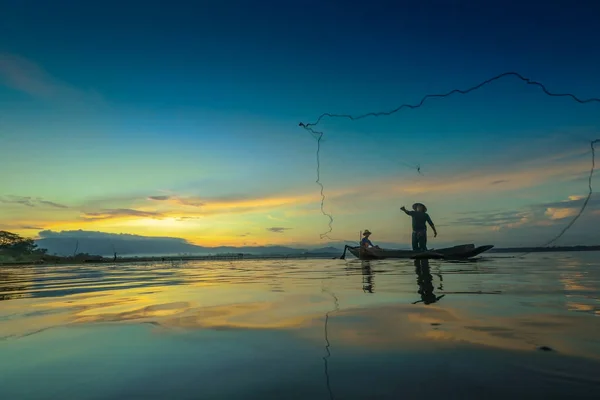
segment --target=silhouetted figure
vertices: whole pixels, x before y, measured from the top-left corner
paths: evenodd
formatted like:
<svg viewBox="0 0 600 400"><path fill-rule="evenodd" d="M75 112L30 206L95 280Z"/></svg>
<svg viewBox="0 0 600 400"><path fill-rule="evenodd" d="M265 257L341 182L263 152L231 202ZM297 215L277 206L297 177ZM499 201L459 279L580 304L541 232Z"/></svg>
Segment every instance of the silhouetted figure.
<svg viewBox="0 0 600 400"><path fill-rule="evenodd" d="M372 233L367 229L363 232L363 236L364 236L361 240L360 245L362 249L374 248L379 249L380 247L376 245L373 245L369 238Z"/></svg>
<svg viewBox="0 0 600 400"><path fill-rule="evenodd" d="M412 303L415 304L421 302L427 305L434 303L441 299L444 295L437 297L434 293L433 278L431 273L428 259L414 259L415 271L417 275L417 283L419 287L418 293L421 295L421 300Z"/></svg>
<svg viewBox="0 0 600 400"><path fill-rule="evenodd" d="M427 207L421 203L416 203L412 205L413 211L409 211L402 205L401 210L412 218L412 226L413 230L412 235L412 247L413 251L427 251L427 224L429 224L434 233L434 237L437 237L437 231L430 217L427 213Z"/></svg>
<svg viewBox="0 0 600 400"><path fill-rule="evenodd" d="M118 253L114 252L113 262L116 262L117 258L117 254Z"/></svg>
<svg viewBox="0 0 600 400"><path fill-rule="evenodd" d="M374 293L374 283L372 269L369 261L362 261L361 266L362 266L363 284L363 292Z"/></svg>

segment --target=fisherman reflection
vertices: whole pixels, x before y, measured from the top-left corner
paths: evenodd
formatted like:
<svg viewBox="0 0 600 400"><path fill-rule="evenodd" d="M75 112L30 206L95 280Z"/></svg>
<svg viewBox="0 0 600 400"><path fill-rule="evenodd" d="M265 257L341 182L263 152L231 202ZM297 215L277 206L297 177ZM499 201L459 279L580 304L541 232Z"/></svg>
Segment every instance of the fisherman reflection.
<svg viewBox="0 0 600 400"><path fill-rule="evenodd" d="M363 282L363 292L374 293L374 285L373 274L371 266L370 261L362 261L361 264L362 268Z"/></svg>
<svg viewBox="0 0 600 400"><path fill-rule="evenodd" d="M428 259L414 259L415 271L417 275L417 283L419 287L418 293L421 295L421 300L411 303L415 304L422 302L426 305L434 303L440 300L445 295L437 296L434 293L433 278L431 273Z"/></svg>

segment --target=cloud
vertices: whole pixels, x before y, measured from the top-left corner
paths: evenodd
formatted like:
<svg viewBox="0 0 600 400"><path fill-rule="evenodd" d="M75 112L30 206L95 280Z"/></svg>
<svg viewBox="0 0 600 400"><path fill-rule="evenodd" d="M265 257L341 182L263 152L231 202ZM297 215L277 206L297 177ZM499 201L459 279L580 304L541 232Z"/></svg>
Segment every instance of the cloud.
<svg viewBox="0 0 600 400"><path fill-rule="evenodd" d="M9 196L8 198L4 198L0 199L0 202L7 204L18 204L29 207L35 207L34 203L30 197L25 197Z"/></svg>
<svg viewBox="0 0 600 400"><path fill-rule="evenodd" d="M182 206L200 207L205 206L206 203L200 199L192 197L186 198L181 198L171 197L171 201L172 199L175 204L184 205Z"/></svg>
<svg viewBox="0 0 600 400"><path fill-rule="evenodd" d="M176 216L186 215L198 217L207 216L213 216L223 214L238 214L256 212L274 209L291 205L297 206L318 201L318 193L313 193L309 194L303 193L299 195L291 194L274 194L270 196L254 196L247 194L232 194L220 196L202 196L184 195L156 196L148 197L148 199L160 201L162 204L171 206L171 210L163 213ZM270 216L269 219L277 220L274 217Z"/></svg>
<svg viewBox="0 0 600 400"><path fill-rule="evenodd" d="M6 196L0 196L0 203L9 204L18 204L29 207L49 206L49 207L66 209L70 207L50 201L42 199L38 197L8 195Z"/></svg>
<svg viewBox="0 0 600 400"><path fill-rule="evenodd" d="M112 233L97 231L80 230L64 230L60 231L46 230L40 231L37 235L41 238L95 238L129 240L140 240L146 238L157 239L155 238L168 239L173 239L181 241L185 239L178 238L164 237L148 236L124 233Z"/></svg>
<svg viewBox="0 0 600 400"><path fill-rule="evenodd" d="M545 209L544 214L552 220L557 220L575 217L581 210L587 196L575 195L570 195L566 200L541 204L535 206L540 209ZM600 206L600 197L593 193L590 197L584 212L588 212L596 207Z"/></svg>
<svg viewBox="0 0 600 400"><path fill-rule="evenodd" d="M583 205L584 201L587 196L576 195L572 195L567 197L567 199L562 201L537 204L536 207L545 209L552 208L556 209L565 208L571 208L580 209ZM591 208L600 207L600 198L597 193L593 193L590 197L590 199L587 205L586 209Z"/></svg>
<svg viewBox="0 0 600 400"><path fill-rule="evenodd" d="M41 238L87 238L108 239L131 240L142 240L146 239L151 240L159 239L188 243L185 239L181 238L161 236L148 236L124 233L112 233L97 231L89 231L78 229L80 230L70 230L56 231L48 230L40 231L37 235Z"/></svg>
<svg viewBox="0 0 600 400"><path fill-rule="evenodd" d="M163 201L168 200L172 197L171 196L165 195L161 195L159 196L149 196L148 199L158 201Z"/></svg>
<svg viewBox="0 0 600 400"><path fill-rule="evenodd" d="M578 210L577 210L573 208L547 208L545 212L545 216L546 214L550 219L555 220L573 217L578 214Z"/></svg>
<svg viewBox="0 0 600 400"><path fill-rule="evenodd" d="M253 196L245 194L229 194L231 195L205 197L203 196L171 196L169 199L172 204L201 208L231 208L260 207L261 204L266 201L268 202L273 200L274 198L258 196Z"/></svg>
<svg viewBox="0 0 600 400"><path fill-rule="evenodd" d="M284 233L285 230L289 230L293 228L277 227L269 227L271 228L266 228L266 230L271 232L278 233Z"/></svg>
<svg viewBox="0 0 600 400"><path fill-rule="evenodd" d="M453 193L476 192L477 188L488 187L485 191L480 192L490 193L489 184L491 178L493 182L502 181L502 185L498 184L490 185L500 191L515 190L537 186L552 180L570 180L587 169L589 162L581 162L564 165L549 165L534 167L528 169L516 168L506 171L491 172L479 171L454 175L444 174L432 178L406 185L399 186L395 184L397 188L406 193L412 194L429 193L441 193L448 194ZM496 179L502 176L509 179Z"/></svg>
<svg viewBox="0 0 600 400"><path fill-rule="evenodd" d="M317 204L320 199L319 193L315 191L308 192L305 190L297 194L293 192L255 195L249 194L228 194L217 196L205 196L171 193L162 195L132 194L125 194L117 196L87 200L76 207L85 212L84 219L89 221L136 217L165 218L172 218L177 221L188 221L225 215L270 212L292 206L297 209L310 204ZM331 196L337 196L355 189L351 188L343 191L331 190L327 193ZM268 215L268 219L280 222L287 222L287 220ZM121 210L134 210L128 212Z"/></svg>
<svg viewBox="0 0 600 400"><path fill-rule="evenodd" d="M490 227L501 225L506 225L515 224L523 220L527 216L527 212L507 211L498 211L494 212L468 212L472 216L458 218L452 221L451 225L456 224L456 225Z"/></svg>
<svg viewBox="0 0 600 400"><path fill-rule="evenodd" d="M161 219L166 217L164 213L149 211L143 211L132 209L107 209L97 212L90 212L84 213L82 218L85 220L101 220L118 218L129 217L140 217L157 219Z"/></svg>
<svg viewBox="0 0 600 400"><path fill-rule="evenodd" d="M563 201L541 203L537 203L518 211L503 211L499 210L475 212L458 212L457 215L470 215L467 217L461 217L452 221L451 224L469 226L490 227L494 227L498 230L506 228L514 228L520 226L527 225L550 226L553 220L557 220L574 217L579 213L586 196L572 195ZM600 197L592 195L586 209L586 211L600 205Z"/></svg>
<svg viewBox="0 0 600 400"><path fill-rule="evenodd" d="M497 210L465 213L455 213L459 215L471 214L467 217L460 217L450 223L458 228L465 227L473 227L480 230L480 235L502 246L517 246L542 245L560 233L565 226L580 212L585 197L578 195L570 195L566 200L546 203L536 203L521 208L517 211L501 211ZM592 195L582 218L560 238L556 245L597 244L597 226L599 222L600 210L594 210L594 207L600 204L600 199L596 195Z"/></svg>
<svg viewBox="0 0 600 400"><path fill-rule="evenodd" d="M356 211L350 208L353 202L376 201L403 196L458 196L463 197L468 194L474 197L495 195L504 192L528 189L550 183L557 184L564 182L575 182L583 176L587 178L592 160L588 157L581 158L584 153L580 150L526 159L521 161L505 162L498 161L496 165L483 168L472 167L462 171L452 168L447 168L439 173L423 176L408 175L403 179L394 178L373 179L366 183L356 185L343 193L333 193L327 192L327 202L336 206L349 208L350 213ZM574 154L580 155L577 159L572 158Z"/></svg>
<svg viewBox="0 0 600 400"><path fill-rule="evenodd" d="M203 250L182 238L172 237L156 237L128 234L117 234L94 231L75 230L71 231L56 231L46 230L39 232L39 238L36 242L42 248L47 248L50 254L72 254L74 243L78 243L79 251L91 254L110 255L115 251L120 254L176 254Z"/></svg>
<svg viewBox="0 0 600 400"><path fill-rule="evenodd" d="M37 98L48 99L90 100L99 101L100 97L97 93L90 91L82 91L70 85L55 78L38 65L27 59L14 54L4 53L0 53L0 82L6 86L25 93Z"/></svg>
<svg viewBox="0 0 600 400"><path fill-rule="evenodd" d="M203 218L199 216L182 216L180 217L174 218L178 221L184 221L197 220Z"/></svg>
<svg viewBox="0 0 600 400"><path fill-rule="evenodd" d="M53 202L44 200L39 200L40 205L41 204L44 204L52 207L59 208L68 208L68 206L67 206Z"/></svg>

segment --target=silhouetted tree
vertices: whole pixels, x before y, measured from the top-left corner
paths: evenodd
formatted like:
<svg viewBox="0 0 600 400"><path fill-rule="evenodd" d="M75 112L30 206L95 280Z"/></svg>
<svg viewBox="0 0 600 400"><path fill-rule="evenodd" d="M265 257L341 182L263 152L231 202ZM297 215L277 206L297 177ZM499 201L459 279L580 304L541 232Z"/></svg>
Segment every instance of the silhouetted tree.
<svg viewBox="0 0 600 400"><path fill-rule="evenodd" d="M39 254L45 254L47 250L38 248L33 239L21 237L20 235L6 231L0 231L0 252L13 256L32 254L36 253Z"/></svg>

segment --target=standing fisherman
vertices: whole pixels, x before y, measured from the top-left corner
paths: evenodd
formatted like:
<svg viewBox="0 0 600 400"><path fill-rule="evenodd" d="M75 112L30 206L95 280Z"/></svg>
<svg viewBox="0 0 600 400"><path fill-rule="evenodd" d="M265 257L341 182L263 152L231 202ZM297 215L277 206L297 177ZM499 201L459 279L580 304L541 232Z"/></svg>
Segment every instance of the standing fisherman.
<svg viewBox="0 0 600 400"><path fill-rule="evenodd" d="M412 205L413 211L408 211L403 205L401 208L406 214L412 217L412 245L413 251L427 251L427 229L426 222L430 225L434 233L434 237L437 237L437 231L429 215L428 216L426 206L421 203L416 203Z"/></svg>

